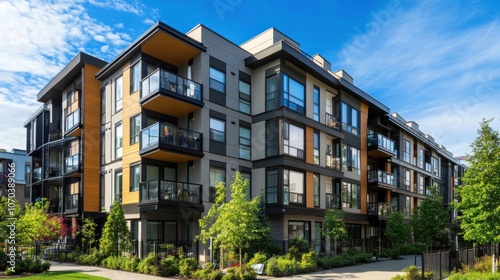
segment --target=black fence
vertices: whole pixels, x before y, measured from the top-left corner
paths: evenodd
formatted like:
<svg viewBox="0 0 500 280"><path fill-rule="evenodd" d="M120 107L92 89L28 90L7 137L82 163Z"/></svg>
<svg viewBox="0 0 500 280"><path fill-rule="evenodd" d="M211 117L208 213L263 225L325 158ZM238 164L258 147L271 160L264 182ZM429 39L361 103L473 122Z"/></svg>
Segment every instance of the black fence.
<svg viewBox="0 0 500 280"><path fill-rule="evenodd" d="M149 253L153 253L162 257L178 254L181 249L185 256L192 257L198 260L199 256L198 251L198 242L188 241L162 242L164 241L136 241L136 240L132 242L132 254L137 255L141 255L144 259ZM140 251L141 254L139 254L139 249Z"/></svg>
<svg viewBox="0 0 500 280"><path fill-rule="evenodd" d="M28 244L13 244L15 245L8 244L0 244L0 250L10 254L11 252L15 253L16 257L23 260L28 259L48 259L61 262L73 261L71 253L75 251L75 247L73 242L41 241L43 242L39 242ZM11 249L15 248L15 250Z"/></svg>

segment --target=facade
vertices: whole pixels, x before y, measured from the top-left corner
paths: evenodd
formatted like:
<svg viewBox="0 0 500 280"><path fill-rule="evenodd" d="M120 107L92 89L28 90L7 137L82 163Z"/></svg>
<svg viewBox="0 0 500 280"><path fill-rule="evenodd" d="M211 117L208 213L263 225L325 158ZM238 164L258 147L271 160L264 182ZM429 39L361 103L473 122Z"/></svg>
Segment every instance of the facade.
<svg viewBox="0 0 500 280"><path fill-rule="evenodd" d="M14 196L18 201L22 209L26 203L30 202L30 180L31 158L26 155L26 150L14 149L10 152L0 149L0 196L8 197L10 191L8 191L9 187L9 178L14 179L15 185L15 191Z"/></svg>
<svg viewBox="0 0 500 280"><path fill-rule="evenodd" d="M88 157L99 170L78 169L77 176L62 176L60 183L78 181L80 192L64 191L64 195L78 194L84 212L103 209L107 213L115 199L122 203L140 255L144 255L155 242L186 244L201 258L209 258L208 246L191 243L199 232L198 221L210 208L214 199L216 182L224 181L228 186L237 171L250 180L249 197L264 195L273 240L285 241L298 236L309 240L319 252L329 250L320 232L326 208L343 209L351 244L366 250L371 246L370 240L381 239L389 213L396 210L404 212L406 218L410 219L412 209L425 197L429 186L439 187L446 204L453 200L457 163L452 154L418 129L416 122L408 122L354 84L353 78L342 70L332 72L330 63L320 55L309 56L302 51L299 44L273 27L238 46L205 26L199 25L184 34L159 21L108 64L93 62L94 77L83 80L92 84L93 93L78 91L80 100L92 97L93 119L81 119L77 132L64 132L52 141L60 141L60 158L67 158L64 147L77 140L83 153L88 144L84 142L85 129L92 129L93 153L79 161L84 165ZM59 87L58 112L49 107L51 98L43 98L45 89L39 95L39 100L46 103L40 112L27 123L28 139L39 137L32 129L48 115L64 120L68 117L64 97L71 82ZM34 162L50 163L52 158L34 139L27 143ZM34 195L51 195L51 180L42 180L43 188L33 188ZM91 175L92 183L83 181Z"/></svg>

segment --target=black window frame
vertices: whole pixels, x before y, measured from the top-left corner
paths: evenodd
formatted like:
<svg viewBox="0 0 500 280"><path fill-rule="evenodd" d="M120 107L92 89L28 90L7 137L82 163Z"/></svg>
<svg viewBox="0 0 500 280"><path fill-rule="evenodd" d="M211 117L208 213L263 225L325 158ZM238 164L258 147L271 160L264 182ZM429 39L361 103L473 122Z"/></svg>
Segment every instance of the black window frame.
<svg viewBox="0 0 500 280"><path fill-rule="evenodd" d="M226 120L221 119L216 117L210 116L209 121L209 132L210 130L209 136L211 141L213 141L221 143L226 143ZM214 128L212 128L212 120L221 122L222 124L223 122L223 130L221 131ZM223 140L219 140L214 137L217 134L213 132L222 133Z"/></svg>
<svg viewBox="0 0 500 280"><path fill-rule="evenodd" d="M129 192L134 192L139 191L140 187L142 170L141 169L141 164L139 163L135 164L130 165L129 170L130 179L129 181L130 185ZM136 173L132 171L134 170L138 170L139 171L137 184L135 186L135 177Z"/></svg>
<svg viewBox="0 0 500 280"><path fill-rule="evenodd" d="M141 114L137 114L137 115L131 117L130 120L130 137L129 141L130 145L138 143L140 138L141 126L142 119L141 118ZM136 123L137 119L139 121L138 126L137 128L137 123Z"/></svg>
<svg viewBox="0 0 500 280"><path fill-rule="evenodd" d="M320 88L316 86L313 86L313 119L318 122L320 121Z"/></svg>

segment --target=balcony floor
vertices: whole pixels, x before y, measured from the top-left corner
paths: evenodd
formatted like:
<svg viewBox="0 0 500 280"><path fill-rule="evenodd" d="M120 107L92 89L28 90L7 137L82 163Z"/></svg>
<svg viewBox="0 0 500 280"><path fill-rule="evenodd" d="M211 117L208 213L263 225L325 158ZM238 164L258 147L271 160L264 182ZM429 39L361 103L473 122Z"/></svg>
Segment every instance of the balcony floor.
<svg viewBox="0 0 500 280"><path fill-rule="evenodd" d="M203 106L203 103L198 104L194 104L200 102L196 100L189 100L189 98L184 98L180 94L178 98L164 94L164 93L159 92L148 96L141 100L142 108L157 112L164 113L175 117L179 117L187 114L197 110ZM177 93L172 93L172 95L178 95Z"/></svg>

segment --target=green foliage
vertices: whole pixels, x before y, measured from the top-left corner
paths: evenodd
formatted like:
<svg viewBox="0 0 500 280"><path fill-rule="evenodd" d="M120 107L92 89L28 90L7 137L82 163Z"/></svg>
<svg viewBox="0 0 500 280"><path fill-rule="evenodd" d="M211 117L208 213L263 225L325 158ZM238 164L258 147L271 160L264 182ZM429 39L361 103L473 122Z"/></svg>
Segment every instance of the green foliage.
<svg viewBox="0 0 500 280"><path fill-rule="evenodd" d="M480 244L500 242L500 233L497 228L500 228L500 193L500 136L499 132L492 129L489 124L493 120L483 120L478 131L478 136L471 145L472 153L467 155L467 160L468 166L462 179L462 181L465 185L456 189L460 200L454 204L455 208L462 213L458 218L461 222L460 226L464 234L464 239L478 242Z"/></svg>
<svg viewBox="0 0 500 280"><path fill-rule="evenodd" d="M7 267L7 263L8 257L6 253L2 250L0 250L0 271L5 271Z"/></svg>
<svg viewBox="0 0 500 280"><path fill-rule="evenodd" d="M308 272L315 271L317 268L318 257L316 253L313 251L311 252L309 252L302 255L300 266L302 272Z"/></svg>
<svg viewBox="0 0 500 280"><path fill-rule="evenodd" d="M179 265L179 272L180 276L187 278L190 278L193 273L198 269L198 264L196 260L196 259L190 257L188 258L184 258L180 260Z"/></svg>
<svg viewBox="0 0 500 280"><path fill-rule="evenodd" d="M399 249L400 254L403 255L421 254L425 252L425 248L426 249L424 244L412 243L414 244L408 244L404 245L400 248Z"/></svg>
<svg viewBox="0 0 500 280"><path fill-rule="evenodd" d="M296 248L301 257L301 255L310 251L311 249L311 248L308 241L302 238L292 238L294 239L290 239L288 245L290 251L290 248Z"/></svg>
<svg viewBox="0 0 500 280"><path fill-rule="evenodd" d="M0 242L2 242L9 237L10 233L10 229L6 226L11 222L7 219L12 218L18 219L21 214L21 208L16 198L10 198L11 205L9 205L9 199L5 196L1 196L0 199ZM12 211L9 210L12 209Z"/></svg>
<svg viewBox="0 0 500 280"><path fill-rule="evenodd" d="M222 280L253 280L257 278L257 276L255 270L249 265L244 265L240 267L234 267L228 268L226 273L222 278Z"/></svg>
<svg viewBox="0 0 500 280"><path fill-rule="evenodd" d="M223 277L223 272L219 270L215 270L211 267L213 267L211 263L209 263L205 268L198 270L193 273L192 273L191 277L198 280L221 280Z"/></svg>
<svg viewBox="0 0 500 280"><path fill-rule="evenodd" d="M363 263L371 261L372 257L372 253L364 253L359 251L355 249L349 249L348 251L336 256L325 257L318 260L319 267L326 269L330 269L336 267L340 267L344 266L353 265L357 263Z"/></svg>
<svg viewBox="0 0 500 280"><path fill-rule="evenodd" d="M345 226L344 219L344 211L337 209L328 209L325 213L322 234L330 238L330 240L334 241L334 255L337 251L337 241L338 239L342 240L346 238L348 234Z"/></svg>
<svg viewBox="0 0 500 280"><path fill-rule="evenodd" d="M484 273L493 271L492 270L492 257L487 255L482 257L478 258L475 259L474 265L468 265L462 264L462 265L461 269L457 271L457 273L464 274L470 273L473 272Z"/></svg>
<svg viewBox="0 0 500 280"><path fill-rule="evenodd" d="M424 277L422 279L422 274L418 269L416 266L412 265L412 266L405 267L402 271L406 273L407 274L401 275L397 275L391 278L391 280L421 280L421 279L425 280L429 280L433 279L433 275L432 272L428 272L424 273Z"/></svg>
<svg viewBox="0 0 500 280"><path fill-rule="evenodd" d="M94 266L96 265L100 265L104 259L104 256L94 248L91 254L83 254L76 257L76 263L86 265L90 265Z"/></svg>
<svg viewBox="0 0 500 280"><path fill-rule="evenodd" d="M131 236L124 217L124 211L122 205L117 201L115 201L111 211L104 226L103 234L100 240L100 250L104 256L120 256L124 252L130 249L131 243Z"/></svg>
<svg viewBox="0 0 500 280"><path fill-rule="evenodd" d="M274 257L268 260L266 270L266 274L269 276L279 277L286 276L294 275L300 272L301 267L299 262L294 259L289 259L282 257Z"/></svg>
<svg viewBox="0 0 500 280"><path fill-rule="evenodd" d="M16 262L15 271L13 272L9 270L6 271L6 275L15 275L20 274L24 272L33 273L40 273L48 271L50 269L51 263L47 261L42 262L40 259L27 259L23 260L17 259Z"/></svg>
<svg viewBox="0 0 500 280"><path fill-rule="evenodd" d="M457 274L459 273L453 274L446 279L450 280L500 280L500 273L491 273L469 272L471 273L461 274Z"/></svg>
<svg viewBox="0 0 500 280"><path fill-rule="evenodd" d="M111 269L119 270L123 270L131 272L137 272L138 270L138 266L140 262L140 259L136 257L114 256L110 256L103 260L101 264L105 267Z"/></svg>
<svg viewBox="0 0 500 280"><path fill-rule="evenodd" d="M92 218L84 218L83 220L83 224L81 232L82 236L82 243L87 246L88 246L88 252L90 252L92 248L92 245L95 243L96 239L96 232L97 225Z"/></svg>
<svg viewBox="0 0 500 280"><path fill-rule="evenodd" d="M137 267L137 271L141 273L148 274L152 274L154 273L156 269L156 265L159 259L153 252L150 252L146 258L142 259L139 263Z"/></svg>
<svg viewBox="0 0 500 280"><path fill-rule="evenodd" d="M174 276L178 274L179 272L179 259L174 256L170 256L161 260L156 273L154 274L163 277Z"/></svg>
<svg viewBox="0 0 500 280"><path fill-rule="evenodd" d="M41 201L36 202L33 204L26 204L24 213L19 217L16 223L16 243L32 243L39 240L50 239L58 239L61 226L58 217L50 215L49 211L50 203L46 198L42 198Z"/></svg>
<svg viewBox="0 0 500 280"><path fill-rule="evenodd" d="M267 255L264 253L260 252L256 252L253 257L253 258L247 263L251 265L254 264L265 264L265 263L267 260Z"/></svg>
<svg viewBox="0 0 500 280"><path fill-rule="evenodd" d="M401 212L395 211L390 214L385 231L385 235L391 243L395 258L399 257L400 252L399 250L408 240L409 234L410 232L408 226L404 222L404 216Z"/></svg>

